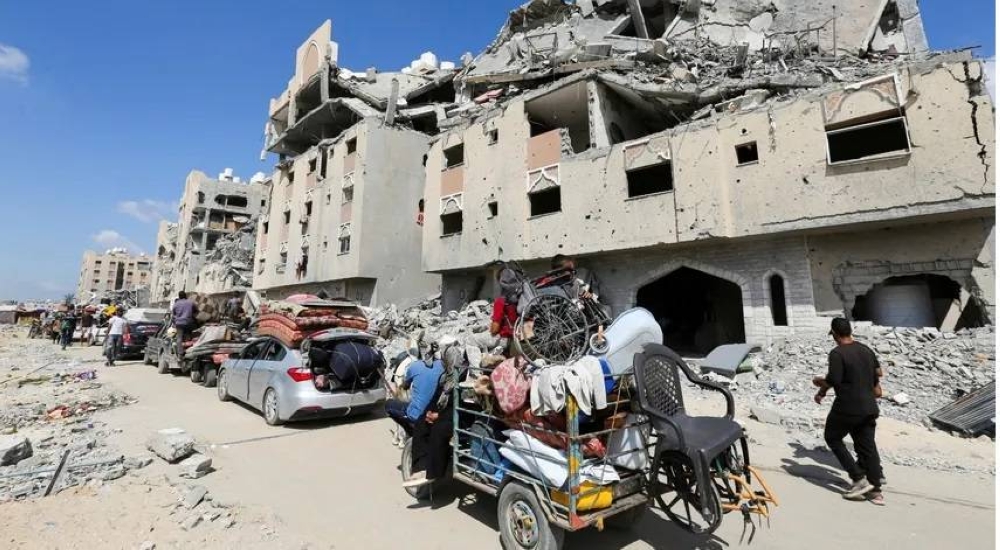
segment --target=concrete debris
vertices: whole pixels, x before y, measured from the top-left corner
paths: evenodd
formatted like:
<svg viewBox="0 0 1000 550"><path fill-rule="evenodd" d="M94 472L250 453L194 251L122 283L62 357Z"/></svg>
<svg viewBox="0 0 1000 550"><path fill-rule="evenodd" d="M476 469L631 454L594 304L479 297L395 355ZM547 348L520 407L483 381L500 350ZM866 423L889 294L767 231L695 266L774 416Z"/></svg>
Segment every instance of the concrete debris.
<svg viewBox="0 0 1000 550"><path fill-rule="evenodd" d="M127 460L109 444L108 439L114 431L102 421L94 418L94 413L135 402L134 398L115 390L107 388L97 381L92 364L68 359L66 355L42 339L6 339L0 350L0 434L0 489L0 502L40 496L44 493L63 455L68 450L70 454L53 487L53 492L89 483L95 485L120 478L135 467L135 463Z"/></svg>
<svg viewBox="0 0 1000 550"><path fill-rule="evenodd" d="M191 530L198 526L203 520L202 516L199 514L194 514L185 519L181 526L186 531Z"/></svg>
<svg viewBox="0 0 1000 550"><path fill-rule="evenodd" d="M489 328L490 304L484 300L472 301L460 311L449 311L442 316L440 295L435 295L412 307L401 311L393 304L372 310L369 315L370 329L383 339L382 349L387 358L391 358L409 349L411 340L418 343L436 343L446 336L451 336L468 349L473 347L480 349L475 343L475 335L487 332Z"/></svg>
<svg viewBox="0 0 1000 550"><path fill-rule="evenodd" d="M145 541L140 545L138 550L155 550L156 548L156 543L151 541L146 540L148 541Z"/></svg>
<svg viewBox="0 0 1000 550"><path fill-rule="evenodd" d="M206 475L212 471L212 459L200 454L196 453L180 462L181 470L179 474L182 478L197 479Z"/></svg>
<svg viewBox="0 0 1000 550"><path fill-rule="evenodd" d="M198 485L194 485L189 488L181 499L181 502L186 509L193 509L205 499L208 494L208 490L204 486Z"/></svg>
<svg viewBox="0 0 1000 550"><path fill-rule="evenodd" d="M15 465L32 455L32 447L28 438L22 436L6 435L0 437L0 466L4 466Z"/></svg>
<svg viewBox="0 0 1000 550"><path fill-rule="evenodd" d="M146 445L147 449L151 451L161 458L171 463L176 462L192 454L194 450L194 438L188 434L181 428L168 428L156 432L147 440Z"/></svg>
<svg viewBox="0 0 1000 550"><path fill-rule="evenodd" d="M924 423L928 414L952 402L957 396L993 382L995 378L994 327L964 329L954 333L941 333L935 329L879 327L864 323L855 323L855 334L858 340L875 350L884 372L882 383L885 399L880 401L881 415L916 424ZM834 396L831 391L822 409L813 403L812 398L816 391L810 382L813 376L826 374L827 357L834 344L828 336L820 334L812 337L798 336L791 340L776 342L760 356L762 364L753 374L737 375L732 390L738 401L753 403L753 416L766 423L785 424L789 418L813 417L815 413L828 407Z"/></svg>

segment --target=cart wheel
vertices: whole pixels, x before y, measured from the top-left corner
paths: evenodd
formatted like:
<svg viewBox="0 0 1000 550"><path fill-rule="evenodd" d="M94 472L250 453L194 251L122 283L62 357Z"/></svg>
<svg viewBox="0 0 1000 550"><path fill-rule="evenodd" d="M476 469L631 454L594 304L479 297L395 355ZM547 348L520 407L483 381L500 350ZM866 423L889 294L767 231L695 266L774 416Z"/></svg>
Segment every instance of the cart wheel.
<svg viewBox="0 0 1000 550"><path fill-rule="evenodd" d="M569 299L558 295L540 295L529 302L515 325L515 333L518 337L514 339L516 350L532 361L541 359L550 364L570 363L582 357L587 351L589 344L589 329L586 318L576 303Z"/></svg>
<svg viewBox="0 0 1000 550"><path fill-rule="evenodd" d="M513 481L504 486L500 494L498 505L498 522L502 546L507 550L558 550L562 548L565 535L563 530L550 525L533 491L520 482Z"/></svg>
<svg viewBox="0 0 1000 550"><path fill-rule="evenodd" d="M170 366L166 356L162 352L158 359L158 374L166 374L170 373Z"/></svg>
<svg viewBox="0 0 1000 550"><path fill-rule="evenodd" d="M204 387L211 388L216 386L218 374L218 371L216 367L207 367L204 372L203 379L203 383Z"/></svg>
<svg viewBox="0 0 1000 550"><path fill-rule="evenodd" d="M698 489L697 476L690 458L682 453L676 452L667 452L662 455L659 470L651 473L655 480L654 494L660 507L670 520L685 530L698 535L710 534L716 531L721 524L723 513L722 505L718 490L714 483L710 483L706 502L704 507L708 509L708 515L702 512L703 504Z"/></svg>
<svg viewBox="0 0 1000 550"><path fill-rule="evenodd" d="M610 528L617 530L625 531L633 529L645 516L651 505L647 502L643 504L629 509L609 517L605 518L605 525Z"/></svg>
<svg viewBox="0 0 1000 550"><path fill-rule="evenodd" d="M408 438L405 443L401 455L400 470L404 481L410 478L412 474L412 438ZM417 500L422 501L429 499L431 491L430 483L417 487L409 487L405 488L406 492L412 497Z"/></svg>
<svg viewBox="0 0 1000 550"><path fill-rule="evenodd" d="M203 371L201 367L197 366L192 366L189 371L189 376L191 381L195 383L201 383L203 379Z"/></svg>

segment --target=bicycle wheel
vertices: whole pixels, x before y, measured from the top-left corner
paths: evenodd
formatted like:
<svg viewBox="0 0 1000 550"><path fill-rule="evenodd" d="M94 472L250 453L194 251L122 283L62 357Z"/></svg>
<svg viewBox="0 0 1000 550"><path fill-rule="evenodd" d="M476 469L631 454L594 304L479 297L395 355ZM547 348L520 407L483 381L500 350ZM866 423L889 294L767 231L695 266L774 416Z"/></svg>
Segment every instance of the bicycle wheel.
<svg viewBox="0 0 1000 550"><path fill-rule="evenodd" d="M584 314L575 302L559 295L541 295L530 301L520 317L515 328L515 342L519 350L529 361L542 360L549 364L568 363L576 360L583 356L589 344L589 328Z"/></svg>

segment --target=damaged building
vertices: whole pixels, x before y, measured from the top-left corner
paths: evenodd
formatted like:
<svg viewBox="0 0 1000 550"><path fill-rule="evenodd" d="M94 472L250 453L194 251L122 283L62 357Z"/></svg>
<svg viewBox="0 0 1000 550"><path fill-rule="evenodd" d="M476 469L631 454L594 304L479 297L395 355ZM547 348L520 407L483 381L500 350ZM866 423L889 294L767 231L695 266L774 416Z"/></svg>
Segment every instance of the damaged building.
<svg viewBox="0 0 1000 550"><path fill-rule="evenodd" d="M512 12L495 41L454 75L457 104L445 106L426 158L426 185L418 207L426 211L422 239L424 271L442 274L443 310L494 295L492 262L515 259L532 272L542 272L554 254L574 255L601 280L600 299L618 312L637 305L651 310L663 327L668 346L700 353L724 343L765 340L828 327L828 317L838 315L895 326L935 326L947 331L994 321L994 108L984 86L983 66L967 52L930 53L915 0L836 3L823 1L629 0L535 0Z"/></svg>
<svg viewBox="0 0 1000 550"><path fill-rule="evenodd" d="M147 289L150 285L153 259L144 254L133 255L123 248L113 248L101 253L90 251L85 252L81 264L76 295L76 303L95 303L102 299L115 297L122 292L133 292L140 288Z"/></svg>
<svg viewBox="0 0 1000 550"><path fill-rule="evenodd" d="M169 303L176 295L173 285L172 277L177 257L177 248L179 228L178 223L161 220L158 226L156 252L153 264L151 279L151 303L160 305Z"/></svg>
<svg viewBox="0 0 1000 550"><path fill-rule="evenodd" d="M279 155L272 179L270 207L258 222L253 288L273 299L304 292L333 297L346 297L367 305L411 302L438 290L440 277L422 272L420 265L420 228L414 223L409 207L416 204L424 191L424 160L430 136L437 133L439 121L445 119L444 105L454 104L454 63L440 62L431 54L425 54L401 72L382 72L373 68L357 73L338 66L338 44L331 39L332 25L328 19L297 50L294 74L283 94L271 101L265 135L265 151Z"/></svg>
<svg viewBox="0 0 1000 550"><path fill-rule="evenodd" d="M247 182L243 181L227 168L214 179L197 169L188 174L179 206L179 218L176 224L161 224L158 236L153 299L153 303L162 305L168 303L182 290L193 292L198 290L200 272L222 239L242 232L247 226L252 226L255 219L268 207L269 183L262 174ZM225 280L220 278L217 282L207 283L213 289ZM210 275L214 276L215 271L210 270Z"/></svg>

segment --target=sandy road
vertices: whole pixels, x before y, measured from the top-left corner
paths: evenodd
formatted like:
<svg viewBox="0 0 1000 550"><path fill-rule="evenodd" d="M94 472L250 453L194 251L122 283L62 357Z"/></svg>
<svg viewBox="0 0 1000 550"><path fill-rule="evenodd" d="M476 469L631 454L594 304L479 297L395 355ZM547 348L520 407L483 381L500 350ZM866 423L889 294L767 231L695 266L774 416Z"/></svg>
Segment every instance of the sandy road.
<svg viewBox="0 0 1000 550"><path fill-rule="evenodd" d="M403 546L411 549L498 548L495 500L458 488L438 493L430 506L414 502L399 486L399 451L389 444L389 419L374 417L268 427L258 413L235 403L219 403L213 390L194 385L185 378L160 374L140 363L124 362L119 368L99 370L100 379L140 399L135 405L99 413L108 424L121 429L116 442L124 452L142 452L144 439L155 429L182 426L204 444L219 470L199 481L221 498L269 512L277 529L289 534L298 548L393 548ZM931 472L914 468L888 467L887 507L879 508L866 503L848 503L831 491L840 475L823 454L804 452L789 445L782 429L749 421L755 458L782 499L769 528L758 531L753 546L766 549L919 548L992 548L995 530L994 477L989 474ZM739 517L728 517L716 535L707 539L690 536L652 512L631 533L586 531L568 536L566 549L720 548L738 545L743 524ZM77 349L71 353L87 358L97 350ZM975 448L980 454L992 450L991 446Z"/></svg>

